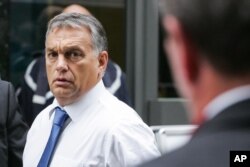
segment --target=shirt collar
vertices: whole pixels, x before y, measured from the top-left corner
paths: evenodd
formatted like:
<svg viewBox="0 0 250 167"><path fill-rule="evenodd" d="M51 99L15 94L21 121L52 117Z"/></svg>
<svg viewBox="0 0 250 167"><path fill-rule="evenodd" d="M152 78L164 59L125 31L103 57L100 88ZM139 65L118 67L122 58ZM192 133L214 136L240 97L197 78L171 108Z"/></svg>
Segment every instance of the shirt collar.
<svg viewBox="0 0 250 167"><path fill-rule="evenodd" d="M62 107L61 107L56 99L56 97L51 105L50 117L51 116L54 110L54 108L58 106L65 110L73 122L76 121L81 118L81 116L87 109L93 103L97 101L101 97L102 93L104 93L106 89L105 88L102 80L101 79L98 83L79 99L78 101L66 106Z"/></svg>
<svg viewBox="0 0 250 167"><path fill-rule="evenodd" d="M225 109L230 106L246 99L250 98L250 85L244 85L246 86L241 86L227 91L218 96L213 100L205 107L204 114L206 119L211 119L217 115Z"/></svg>

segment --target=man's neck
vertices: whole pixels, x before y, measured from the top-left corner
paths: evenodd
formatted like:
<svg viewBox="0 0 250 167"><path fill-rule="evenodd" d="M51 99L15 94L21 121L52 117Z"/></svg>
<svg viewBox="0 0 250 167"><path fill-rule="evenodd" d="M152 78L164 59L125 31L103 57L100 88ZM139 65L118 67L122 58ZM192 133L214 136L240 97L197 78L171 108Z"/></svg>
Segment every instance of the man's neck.
<svg viewBox="0 0 250 167"><path fill-rule="evenodd" d="M236 88L247 85L250 85L250 77L227 77L221 75L215 72L215 71L208 70L204 72L197 89L194 89L194 95L192 101L191 108L193 111L193 122L196 123L200 124L201 122L205 120L204 111L207 106L217 97L228 91L233 89Z"/></svg>

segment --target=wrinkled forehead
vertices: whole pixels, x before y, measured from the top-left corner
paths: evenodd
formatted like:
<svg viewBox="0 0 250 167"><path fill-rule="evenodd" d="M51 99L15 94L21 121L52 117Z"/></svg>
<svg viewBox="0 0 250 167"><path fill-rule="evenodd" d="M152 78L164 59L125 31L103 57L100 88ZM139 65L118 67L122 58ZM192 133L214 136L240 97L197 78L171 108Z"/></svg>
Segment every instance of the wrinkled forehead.
<svg viewBox="0 0 250 167"><path fill-rule="evenodd" d="M55 45L62 44L69 45L73 44L82 45L92 45L92 42L90 33L89 29L85 28L86 27L76 28L67 27L59 28L58 27L53 29L48 33L46 40L46 47L48 47L50 45Z"/></svg>
<svg viewBox="0 0 250 167"><path fill-rule="evenodd" d="M60 25L55 24L51 26L50 29L48 29L46 36L47 36L51 33L55 33L55 32L63 30L74 31L80 31L84 30L88 31L89 34L91 34L91 30L89 26L85 25L81 25L81 26L76 24L74 25L67 25L67 24L65 25L61 24L63 25L59 24Z"/></svg>

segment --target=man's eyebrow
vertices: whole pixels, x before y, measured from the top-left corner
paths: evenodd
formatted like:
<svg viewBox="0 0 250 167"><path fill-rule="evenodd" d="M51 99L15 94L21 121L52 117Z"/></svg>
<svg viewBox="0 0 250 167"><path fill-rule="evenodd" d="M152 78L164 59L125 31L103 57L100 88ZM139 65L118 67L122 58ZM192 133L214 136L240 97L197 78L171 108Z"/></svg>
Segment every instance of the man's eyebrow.
<svg viewBox="0 0 250 167"><path fill-rule="evenodd" d="M54 51L56 49L54 48L46 48L46 51Z"/></svg>
<svg viewBox="0 0 250 167"><path fill-rule="evenodd" d="M70 45L63 47L66 49L75 49L73 48L78 49L82 48L78 45Z"/></svg>
<svg viewBox="0 0 250 167"><path fill-rule="evenodd" d="M70 45L68 46L64 46L61 51L64 52L73 51L74 50L83 51L83 49L78 45ZM55 47L47 47L46 50L46 52L57 52L57 48Z"/></svg>
<svg viewBox="0 0 250 167"><path fill-rule="evenodd" d="M64 51L77 50L82 50L81 47L80 47L77 45L73 45L71 46L67 46L63 48Z"/></svg>

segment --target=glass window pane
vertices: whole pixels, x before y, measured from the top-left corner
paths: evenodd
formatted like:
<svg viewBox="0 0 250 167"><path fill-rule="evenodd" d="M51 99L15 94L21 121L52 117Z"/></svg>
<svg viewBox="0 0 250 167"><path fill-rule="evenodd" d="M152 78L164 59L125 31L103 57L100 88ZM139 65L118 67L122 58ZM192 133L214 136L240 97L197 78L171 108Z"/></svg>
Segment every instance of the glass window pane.
<svg viewBox="0 0 250 167"><path fill-rule="evenodd" d="M45 9L53 7L54 11L55 7L59 7L63 8L71 4L76 3L82 5L88 9L103 25L107 33L109 44L109 50L110 58L122 67L125 72L125 4L124 0L94 0L88 1L80 0L82 1L68 0L47 0L49 1L41 0L11 0L10 3L10 60L9 68L10 74L10 79L16 87L20 83L28 64L33 60L35 55L36 51L44 49L44 39L46 27L46 19L40 17Z"/></svg>
<svg viewBox="0 0 250 167"><path fill-rule="evenodd" d="M0 52L1 50L0 57L0 78L2 79L6 79L8 75L8 49L9 51L8 44L8 13L9 15L8 6L8 0L4 0L0 1Z"/></svg>

